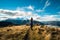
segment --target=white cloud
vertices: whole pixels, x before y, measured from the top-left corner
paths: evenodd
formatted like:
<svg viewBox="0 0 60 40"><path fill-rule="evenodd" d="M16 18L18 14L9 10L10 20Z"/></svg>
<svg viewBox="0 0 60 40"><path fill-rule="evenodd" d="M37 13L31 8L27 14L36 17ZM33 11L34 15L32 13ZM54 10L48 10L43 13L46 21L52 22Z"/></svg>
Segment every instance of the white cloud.
<svg viewBox="0 0 60 40"><path fill-rule="evenodd" d="M53 21L57 19L55 17L51 15L49 16L50 15L45 15L45 16L41 18L41 20L46 21Z"/></svg>
<svg viewBox="0 0 60 40"><path fill-rule="evenodd" d="M6 18L0 18L0 21L8 19Z"/></svg>
<svg viewBox="0 0 60 40"><path fill-rule="evenodd" d="M44 4L43 10L50 5L50 4L49 0L48 0L45 2L45 6Z"/></svg>
<svg viewBox="0 0 60 40"><path fill-rule="evenodd" d="M1 9L3 10L0 10L0 17L3 19L4 19L6 18L2 18L8 16L6 17L8 18L15 18L20 17L18 18L23 18L26 19L24 18L30 19L30 17L34 17L38 15L34 14L30 11L27 12L23 10L24 11L16 10L11 11L13 10L7 10ZM1 14L2 14L3 15L1 15ZM2 17L1 16L2 16L4 16Z"/></svg>
<svg viewBox="0 0 60 40"><path fill-rule="evenodd" d="M0 20L5 20L10 18L14 19L19 18L23 18L24 20L29 19L29 21L32 16L34 20L39 21L60 21L60 18L57 18L59 16L60 17L60 15L47 15L41 16L36 13L32 12L33 11L28 11L20 10L20 7L19 10L8 10L0 9ZM36 10L39 12L44 11L42 10Z"/></svg>
<svg viewBox="0 0 60 40"><path fill-rule="evenodd" d="M39 16L34 17L33 16L34 20L39 21L60 21L60 18L56 18L59 16L60 16L60 15L47 15L41 16L37 15Z"/></svg>
<svg viewBox="0 0 60 40"><path fill-rule="evenodd" d="M42 10L38 9L38 10L35 11L37 12L44 12L44 10Z"/></svg>
<svg viewBox="0 0 60 40"><path fill-rule="evenodd" d="M27 8L31 10L34 10L34 7L30 5L27 7Z"/></svg>
<svg viewBox="0 0 60 40"><path fill-rule="evenodd" d="M8 19L10 16L0 16L0 21Z"/></svg>

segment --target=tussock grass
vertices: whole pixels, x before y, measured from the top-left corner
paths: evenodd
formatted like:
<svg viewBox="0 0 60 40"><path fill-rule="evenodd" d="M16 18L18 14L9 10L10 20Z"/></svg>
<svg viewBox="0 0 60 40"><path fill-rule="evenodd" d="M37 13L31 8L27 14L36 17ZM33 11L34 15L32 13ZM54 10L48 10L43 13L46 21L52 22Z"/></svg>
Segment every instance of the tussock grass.
<svg viewBox="0 0 60 40"><path fill-rule="evenodd" d="M43 25L38 26L40 25L36 26L35 26L32 28L33 30L30 29L30 26L24 25L20 25L22 26L14 26L8 27L0 28L0 40L54 40L60 40L60 28L58 28L52 27L54 28L50 27L45 26L47 25L41 26ZM51 35L53 34L51 33L55 33L55 35ZM52 36L56 36L56 38L54 39L54 37Z"/></svg>

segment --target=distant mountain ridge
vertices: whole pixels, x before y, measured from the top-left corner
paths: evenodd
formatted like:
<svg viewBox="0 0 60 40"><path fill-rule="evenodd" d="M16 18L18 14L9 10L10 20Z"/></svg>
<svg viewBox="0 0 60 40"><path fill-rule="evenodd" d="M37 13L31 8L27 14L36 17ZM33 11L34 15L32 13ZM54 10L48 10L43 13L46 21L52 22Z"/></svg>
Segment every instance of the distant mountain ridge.
<svg viewBox="0 0 60 40"><path fill-rule="evenodd" d="M30 20L26 20L16 19L6 19L8 20L0 21L0 27L3 27L11 25L23 25L30 24ZM41 22L37 21L32 21L35 23L33 24L45 25L49 25L60 26L60 21L39 21Z"/></svg>
<svg viewBox="0 0 60 40"><path fill-rule="evenodd" d="M46 25L51 25L56 26L60 26L60 21L44 21L41 23L44 23Z"/></svg>
<svg viewBox="0 0 60 40"><path fill-rule="evenodd" d="M4 21L0 21L0 26L4 26L15 25L23 25L30 24L30 20L22 20L18 19L20 20L16 19L8 19ZM37 21L33 21L35 25L36 23L37 25L37 23L41 25L43 25L43 23Z"/></svg>

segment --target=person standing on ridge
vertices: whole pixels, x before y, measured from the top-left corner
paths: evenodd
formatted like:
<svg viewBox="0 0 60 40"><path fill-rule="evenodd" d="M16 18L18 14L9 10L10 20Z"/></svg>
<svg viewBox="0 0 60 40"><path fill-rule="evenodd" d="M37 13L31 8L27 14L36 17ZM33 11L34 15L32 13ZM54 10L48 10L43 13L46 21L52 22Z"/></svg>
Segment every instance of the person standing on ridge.
<svg viewBox="0 0 60 40"><path fill-rule="evenodd" d="M32 30L33 24L33 18L31 16L31 21L30 26Z"/></svg>

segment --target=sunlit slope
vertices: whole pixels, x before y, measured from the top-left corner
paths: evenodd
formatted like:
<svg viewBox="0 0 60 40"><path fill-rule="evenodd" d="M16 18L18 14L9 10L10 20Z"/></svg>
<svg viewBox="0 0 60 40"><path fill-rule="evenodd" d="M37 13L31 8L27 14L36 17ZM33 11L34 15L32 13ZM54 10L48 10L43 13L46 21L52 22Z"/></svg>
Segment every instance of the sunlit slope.
<svg viewBox="0 0 60 40"><path fill-rule="evenodd" d="M8 27L0 28L0 40L60 40L60 28L54 28L56 27L51 28L53 27L41 26L43 25L37 26L35 25L33 28L33 30L30 29L30 26L22 25L20 26L14 26Z"/></svg>

